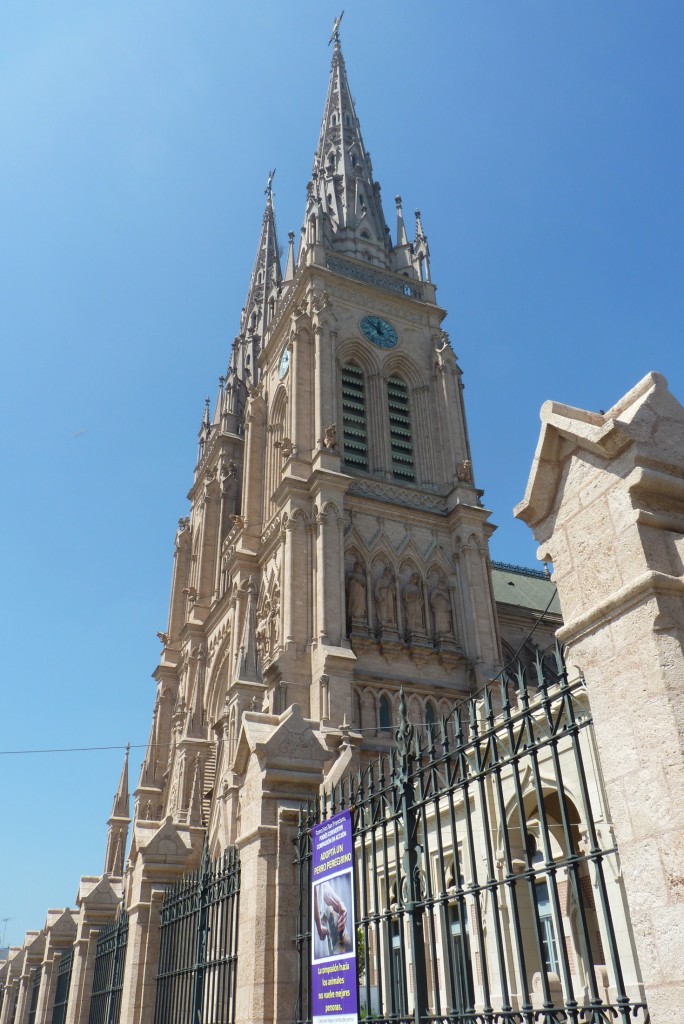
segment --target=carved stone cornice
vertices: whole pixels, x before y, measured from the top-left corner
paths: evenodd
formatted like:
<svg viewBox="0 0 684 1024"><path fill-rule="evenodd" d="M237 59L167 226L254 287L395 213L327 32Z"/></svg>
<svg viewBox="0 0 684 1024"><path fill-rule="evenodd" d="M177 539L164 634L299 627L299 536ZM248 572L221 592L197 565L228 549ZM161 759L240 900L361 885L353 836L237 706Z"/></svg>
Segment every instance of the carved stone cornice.
<svg viewBox="0 0 684 1024"><path fill-rule="evenodd" d="M421 301L433 301L432 296L428 296L428 289L433 292L431 287L412 279L370 266L354 259L337 254L326 253L325 262L326 268L333 272L354 280L373 285L378 288Z"/></svg>
<svg viewBox="0 0 684 1024"><path fill-rule="evenodd" d="M443 515L447 515L447 504L446 499L435 494L431 494L399 486L388 482L355 478L348 490L349 494L367 497L378 498L403 507L427 510Z"/></svg>

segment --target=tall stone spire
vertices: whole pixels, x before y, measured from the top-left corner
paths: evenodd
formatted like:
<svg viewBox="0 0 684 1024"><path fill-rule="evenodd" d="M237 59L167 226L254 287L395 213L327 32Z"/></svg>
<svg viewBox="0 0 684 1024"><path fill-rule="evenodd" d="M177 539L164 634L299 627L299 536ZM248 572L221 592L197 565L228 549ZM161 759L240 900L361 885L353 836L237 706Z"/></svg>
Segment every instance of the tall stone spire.
<svg viewBox="0 0 684 1024"><path fill-rule="evenodd" d="M130 822L129 807L129 795L128 768L130 744L127 746L118 787L113 802L112 813L108 822L108 831L104 873L113 876L121 877L123 873L125 850Z"/></svg>
<svg viewBox="0 0 684 1024"><path fill-rule="evenodd" d="M337 26L332 35L333 51L329 84L318 144L314 157L312 178L307 187L306 240L308 244L321 244L326 248L390 269L391 242L382 207L379 184L374 181L370 156L365 148L348 81Z"/></svg>

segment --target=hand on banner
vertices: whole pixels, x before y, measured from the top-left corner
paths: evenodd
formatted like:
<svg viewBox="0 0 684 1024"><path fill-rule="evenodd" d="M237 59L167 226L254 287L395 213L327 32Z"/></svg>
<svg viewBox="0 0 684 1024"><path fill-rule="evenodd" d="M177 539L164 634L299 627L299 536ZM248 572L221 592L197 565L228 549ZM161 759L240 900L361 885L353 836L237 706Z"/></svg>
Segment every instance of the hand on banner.
<svg viewBox="0 0 684 1024"><path fill-rule="evenodd" d="M342 901L327 887L324 896L325 902L338 914L337 925L339 934L342 938L345 932L347 919L347 911Z"/></svg>

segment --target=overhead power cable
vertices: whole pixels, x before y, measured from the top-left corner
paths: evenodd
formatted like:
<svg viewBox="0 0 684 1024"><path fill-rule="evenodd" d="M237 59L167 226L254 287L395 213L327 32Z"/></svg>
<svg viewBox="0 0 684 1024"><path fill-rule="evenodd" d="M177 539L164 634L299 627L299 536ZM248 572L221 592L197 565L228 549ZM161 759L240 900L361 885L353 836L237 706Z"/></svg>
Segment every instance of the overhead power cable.
<svg viewBox="0 0 684 1024"><path fill-rule="evenodd" d="M15 750L0 750L0 755L50 754L57 753L86 752L116 750L124 750L129 747L131 749L163 746L168 747L169 743L155 744L139 743L141 744L118 744L102 746L78 747L54 748L42 748Z"/></svg>
<svg viewBox="0 0 684 1024"><path fill-rule="evenodd" d="M138 749L160 747L169 747L168 743L153 744L142 743L138 744L118 744L103 746L52 748L42 748L18 750L0 750L0 756L44 754L105 751L112 750ZM525 646L535 633L537 628L544 618L557 594L556 587L548 602L546 607L537 618L530 631L513 655L494 679L501 677L514 665ZM367 729L353 728L354 733L377 733L377 727L365 728ZM415 723L422 726L428 723Z"/></svg>

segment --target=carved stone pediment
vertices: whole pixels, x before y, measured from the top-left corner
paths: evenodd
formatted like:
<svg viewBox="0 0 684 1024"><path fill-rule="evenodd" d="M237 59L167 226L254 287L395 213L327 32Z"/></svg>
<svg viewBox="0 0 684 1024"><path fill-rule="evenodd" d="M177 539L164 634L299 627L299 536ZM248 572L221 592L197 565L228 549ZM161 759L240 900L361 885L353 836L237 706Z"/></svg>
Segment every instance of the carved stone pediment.
<svg viewBox="0 0 684 1024"><path fill-rule="evenodd" d="M110 907L114 907L121 901L122 891L121 881L114 881L107 875L101 876L85 876L81 878L76 901L79 906L83 906L88 910Z"/></svg>
<svg viewBox="0 0 684 1024"><path fill-rule="evenodd" d="M246 769L250 755L256 754L262 769L322 771L324 762L330 757L329 752L310 722L303 719L299 705L293 704L281 716L247 712L243 716L234 770L241 772Z"/></svg>
<svg viewBox="0 0 684 1024"><path fill-rule="evenodd" d="M140 837L138 837L138 849L142 856L145 863L184 864L191 852L192 848L189 838L179 829L169 815L144 846L140 842Z"/></svg>
<svg viewBox="0 0 684 1024"><path fill-rule="evenodd" d="M31 931L25 934L24 949L30 957L35 957L42 954L44 950L46 937L44 931L37 932Z"/></svg>
<svg viewBox="0 0 684 1024"><path fill-rule="evenodd" d="M65 937L71 939L75 937L76 931L76 914L74 910L67 908L62 910L49 910L47 915L46 924L46 931L48 931L53 939Z"/></svg>

